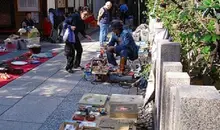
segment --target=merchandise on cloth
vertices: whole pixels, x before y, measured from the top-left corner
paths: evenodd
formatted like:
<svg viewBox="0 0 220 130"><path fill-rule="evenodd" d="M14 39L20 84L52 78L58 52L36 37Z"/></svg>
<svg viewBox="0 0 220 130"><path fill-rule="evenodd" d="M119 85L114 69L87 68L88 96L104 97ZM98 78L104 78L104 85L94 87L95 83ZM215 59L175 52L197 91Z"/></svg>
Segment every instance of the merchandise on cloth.
<svg viewBox="0 0 220 130"><path fill-rule="evenodd" d="M9 53L8 51L0 51L0 56L2 56Z"/></svg>
<svg viewBox="0 0 220 130"><path fill-rule="evenodd" d="M35 57L34 59L32 58L31 57L32 54L28 52L21 56L8 61L5 63L8 67L6 68L10 70L8 71L7 75L11 77L7 79L3 78L0 78L0 88L12 81L16 79L25 73L40 65L40 63L43 63L47 61L52 57L57 55L57 53L48 53L43 56L40 56L45 58L43 58ZM39 61L37 65L37 63L33 64L34 61L35 63L35 60ZM26 63L27 61L27 65Z"/></svg>

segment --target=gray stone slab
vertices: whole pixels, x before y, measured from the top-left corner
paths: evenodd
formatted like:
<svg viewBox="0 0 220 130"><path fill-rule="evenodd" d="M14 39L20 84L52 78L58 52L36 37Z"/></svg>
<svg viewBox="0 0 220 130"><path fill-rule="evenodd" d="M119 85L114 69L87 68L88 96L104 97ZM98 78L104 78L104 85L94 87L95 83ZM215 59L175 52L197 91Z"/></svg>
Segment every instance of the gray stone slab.
<svg viewBox="0 0 220 130"><path fill-rule="evenodd" d="M161 96L160 102L161 100L160 107L160 129L163 130L165 129L165 109L167 108L164 108L165 106L166 101L167 103L165 92L166 91L168 90L165 90L170 88L166 88L165 83L166 73L169 72L182 72L182 64L179 62L163 62L162 65L162 76L161 91L160 98Z"/></svg>
<svg viewBox="0 0 220 130"><path fill-rule="evenodd" d="M73 95L74 94L79 94L90 93L92 90L94 86L92 83L84 80L82 80L77 84L76 88L75 86L74 88L69 94Z"/></svg>
<svg viewBox="0 0 220 130"><path fill-rule="evenodd" d="M147 86L145 95L144 100L144 108L146 106L150 98L154 92L155 90L155 82L153 81L150 82L149 81Z"/></svg>
<svg viewBox="0 0 220 130"><path fill-rule="evenodd" d="M184 86L182 87L177 87L177 92L176 105L177 105L175 121L176 126L175 129L182 130L219 130L220 128L220 123L219 125L220 119L220 96L218 92L214 86Z"/></svg>
<svg viewBox="0 0 220 130"><path fill-rule="evenodd" d="M132 87L131 89L130 87L129 94L130 95L137 95L137 88L136 87Z"/></svg>
<svg viewBox="0 0 220 130"><path fill-rule="evenodd" d="M38 123L43 123L50 114L56 109L58 105L62 102L63 98L53 97L27 96L24 98L10 109L2 115L1 114L0 119L6 120L19 121L31 122Z"/></svg>
<svg viewBox="0 0 220 130"><path fill-rule="evenodd" d="M23 96L13 96L15 95L11 96L1 96L0 94L0 105L13 105L17 103L17 102L23 98Z"/></svg>
<svg viewBox="0 0 220 130"><path fill-rule="evenodd" d="M70 101L71 100L67 101L67 100L62 102L58 107L47 119L44 123L39 130L58 130L61 123L62 123L66 120L70 120L73 114L77 109L78 108L77 104L78 100L80 99L77 99L77 101L72 101L74 100ZM78 98L78 96L75 97Z"/></svg>
<svg viewBox="0 0 220 130"><path fill-rule="evenodd" d="M21 122L9 121L0 121L0 129L3 130L38 130L42 124L34 123Z"/></svg>
<svg viewBox="0 0 220 130"><path fill-rule="evenodd" d="M98 84L94 86L91 92L91 93L100 94L107 94L108 95L110 93L111 89L111 84L107 83L100 83L102 84Z"/></svg>
<svg viewBox="0 0 220 130"><path fill-rule="evenodd" d="M125 89L118 85L115 85L111 87L110 95L111 94L129 94L129 90L131 89Z"/></svg>
<svg viewBox="0 0 220 130"><path fill-rule="evenodd" d="M179 62L180 60L180 45L179 43L167 42L162 41L157 43L157 53L156 70L156 82L155 96L156 112L156 120L155 118L157 125L155 126L159 127L155 129L160 129L160 106L161 100L160 102L161 96L160 98L161 92L162 76L162 63L165 62Z"/></svg>
<svg viewBox="0 0 220 130"><path fill-rule="evenodd" d="M0 95L3 96L24 96L28 94L36 88L42 83L41 81L33 80L28 79L28 80L25 81L15 80L15 82L10 83L5 86L1 88L0 89Z"/></svg>
<svg viewBox="0 0 220 130"><path fill-rule="evenodd" d="M10 106L0 105L0 115L1 115L7 110L12 106Z"/></svg>
<svg viewBox="0 0 220 130"><path fill-rule="evenodd" d="M64 97L74 88L81 78L82 77L78 75L80 74L70 74L67 72L63 70L60 71L51 77L45 82L36 89L29 94L33 95L37 95L52 96L60 96Z"/></svg>
<svg viewBox="0 0 220 130"><path fill-rule="evenodd" d="M180 85L190 85L190 78L188 74L187 73L177 72L167 72L166 75L165 83L164 96L165 94L164 98L165 98L163 101L163 107L162 105L164 112L163 110L164 114L163 112L165 119L164 117L165 125L164 130L171 129L170 122L172 117L170 117L171 114L169 113L173 110L170 109L174 107L170 107L171 102L170 95L170 88L173 87Z"/></svg>

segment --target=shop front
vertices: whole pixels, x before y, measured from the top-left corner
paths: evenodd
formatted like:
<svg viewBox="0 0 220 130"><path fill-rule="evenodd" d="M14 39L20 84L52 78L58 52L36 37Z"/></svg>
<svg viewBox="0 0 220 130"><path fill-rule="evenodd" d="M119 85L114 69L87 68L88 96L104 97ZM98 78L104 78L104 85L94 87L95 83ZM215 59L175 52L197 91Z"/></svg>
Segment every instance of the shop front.
<svg viewBox="0 0 220 130"><path fill-rule="evenodd" d="M47 1L43 0L5 0L1 0L0 3L0 20L1 18L0 25L0 33L15 33L21 27L21 23L25 17L25 13L27 12L31 12L37 28L41 28L42 23L40 22L43 21L43 16L46 11L47 13Z"/></svg>

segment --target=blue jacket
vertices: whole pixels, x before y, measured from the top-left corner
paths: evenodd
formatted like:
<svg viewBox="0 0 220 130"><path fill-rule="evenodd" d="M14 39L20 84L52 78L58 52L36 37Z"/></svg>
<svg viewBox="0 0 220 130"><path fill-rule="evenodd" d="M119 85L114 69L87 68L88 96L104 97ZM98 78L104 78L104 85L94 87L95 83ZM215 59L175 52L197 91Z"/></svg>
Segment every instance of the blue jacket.
<svg viewBox="0 0 220 130"><path fill-rule="evenodd" d="M116 53L118 53L118 55L121 51L126 49L129 50L129 51L132 55L129 56L130 59L133 60L137 59L138 55L138 47L135 42L130 32L129 31L124 29L120 35L118 36L113 33L112 36L112 37L108 45L111 46L115 46L116 43Z"/></svg>
<svg viewBox="0 0 220 130"><path fill-rule="evenodd" d="M73 14L65 19L64 23L63 24L63 28L64 30L68 28L69 29L71 29L71 26L75 26L77 28L73 31L75 32L71 31L69 32L72 32L72 33L69 33L70 37L69 35L68 40L70 43L72 38L73 40L72 36L74 35L72 34L73 33L75 34L75 40L79 40L78 35L79 31L84 37L86 37L85 28L85 26L84 21L83 21L78 13L74 13L76 14Z"/></svg>

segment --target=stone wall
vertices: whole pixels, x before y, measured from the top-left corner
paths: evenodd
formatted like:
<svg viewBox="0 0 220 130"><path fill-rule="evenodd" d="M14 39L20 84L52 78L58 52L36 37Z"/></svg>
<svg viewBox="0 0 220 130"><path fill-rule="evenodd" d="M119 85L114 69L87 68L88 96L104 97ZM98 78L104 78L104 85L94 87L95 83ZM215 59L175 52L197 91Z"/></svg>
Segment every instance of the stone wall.
<svg viewBox="0 0 220 130"><path fill-rule="evenodd" d="M168 38L166 29L162 29L161 23L156 23L155 20L151 20L149 27L150 31L149 39L152 46L152 64L155 66L151 69L154 73L154 83L150 83L154 85L155 91L155 115L154 119L155 123L155 130L220 130L220 94L214 86L198 86L190 85L190 76L186 73L182 72L182 65L180 62L180 47L181 47L179 43L170 42Z"/></svg>

